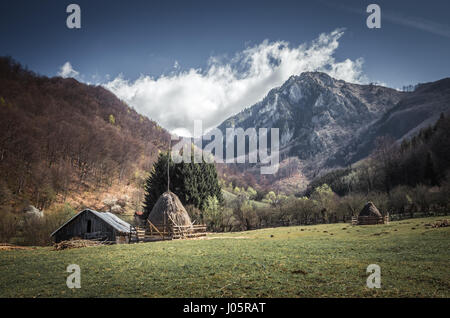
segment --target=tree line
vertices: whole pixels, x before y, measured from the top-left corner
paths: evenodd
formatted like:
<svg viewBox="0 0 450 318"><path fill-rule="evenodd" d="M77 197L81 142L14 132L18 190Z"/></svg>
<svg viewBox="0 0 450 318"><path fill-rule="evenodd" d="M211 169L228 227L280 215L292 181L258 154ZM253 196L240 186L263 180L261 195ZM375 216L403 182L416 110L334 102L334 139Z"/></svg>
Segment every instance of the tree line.
<svg viewBox="0 0 450 318"><path fill-rule="evenodd" d="M372 201L384 215L388 213L394 218L412 217L416 214L425 215L447 214L450 207L450 125L450 119L442 114L434 126L423 129L415 136L398 143L388 136L377 138L375 149L368 158L352 167L331 171L313 180L303 193L287 196L282 193L265 192L263 197L251 187L233 188L231 183L223 182L228 190L233 192L237 196L222 206L212 201L206 207L204 215L209 228L218 231L250 230L263 227L341 222L348 222L352 216L357 216L367 201ZM264 206L253 200L258 198Z"/></svg>

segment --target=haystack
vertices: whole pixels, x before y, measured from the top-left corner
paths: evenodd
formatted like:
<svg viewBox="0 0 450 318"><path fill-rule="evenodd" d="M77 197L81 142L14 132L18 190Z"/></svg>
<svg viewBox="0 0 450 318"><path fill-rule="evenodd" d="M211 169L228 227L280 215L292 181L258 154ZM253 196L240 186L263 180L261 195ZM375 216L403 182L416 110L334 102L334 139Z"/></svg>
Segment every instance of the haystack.
<svg viewBox="0 0 450 318"><path fill-rule="evenodd" d="M366 204L363 208L359 214L359 216L363 216L382 217L382 215L373 203L369 201Z"/></svg>
<svg viewBox="0 0 450 318"><path fill-rule="evenodd" d="M177 226L192 226L191 220L186 210L183 206L180 200L177 195L169 191L167 191L160 196L150 213L148 219L152 224L156 225L169 224Z"/></svg>

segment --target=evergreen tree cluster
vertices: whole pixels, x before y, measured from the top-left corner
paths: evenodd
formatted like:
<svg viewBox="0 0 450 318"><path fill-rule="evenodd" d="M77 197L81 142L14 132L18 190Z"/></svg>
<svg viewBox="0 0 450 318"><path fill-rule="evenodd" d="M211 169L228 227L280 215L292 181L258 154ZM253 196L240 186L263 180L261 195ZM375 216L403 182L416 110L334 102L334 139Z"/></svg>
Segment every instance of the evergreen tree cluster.
<svg viewBox="0 0 450 318"><path fill-rule="evenodd" d="M160 153L157 161L154 165L149 177L147 178L145 188L146 193L144 203L144 217L148 216L159 197L168 190L167 181L168 183L168 176L167 169L169 168L169 189L178 196L184 205L192 205L199 209L204 209L210 197L216 197L219 202L223 202L222 194L215 165L211 163L206 163L203 159L201 163L194 163L193 157L190 164L184 162L175 164L170 157L168 153Z"/></svg>

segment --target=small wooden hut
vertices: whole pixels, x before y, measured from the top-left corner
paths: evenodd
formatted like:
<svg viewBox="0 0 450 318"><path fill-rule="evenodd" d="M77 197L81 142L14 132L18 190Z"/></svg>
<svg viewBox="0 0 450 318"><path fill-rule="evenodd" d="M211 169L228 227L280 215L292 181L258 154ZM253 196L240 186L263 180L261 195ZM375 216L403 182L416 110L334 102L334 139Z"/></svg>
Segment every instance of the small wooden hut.
<svg viewBox="0 0 450 318"><path fill-rule="evenodd" d="M389 221L389 215L383 216L373 203L369 201L366 204L361 211L357 217L352 217L352 225L364 225L383 224L387 224Z"/></svg>
<svg viewBox="0 0 450 318"><path fill-rule="evenodd" d="M61 226L51 234L56 243L74 238L86 239L102 241L121 244L122 243L129 243L131 235L132 229L131 225L110 212L99 212L87 209L80 212L68 220Z"/></svg>

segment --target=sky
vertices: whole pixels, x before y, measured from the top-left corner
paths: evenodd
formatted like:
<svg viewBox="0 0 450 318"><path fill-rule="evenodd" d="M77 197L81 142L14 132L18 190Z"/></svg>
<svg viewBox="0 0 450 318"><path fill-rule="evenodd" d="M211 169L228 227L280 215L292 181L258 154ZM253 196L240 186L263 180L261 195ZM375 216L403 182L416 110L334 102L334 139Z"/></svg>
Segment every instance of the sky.
<svg viewBox="0 0 450 318"><path fill-rule="evenodd" d="M345 0L293 1L235 0L221 1L165 1L45 0L35 1L13 0L0 0L0 55L9 55L30 69L42 75L72 77L82 82L104 86L137 110L172 131L187 135L192 129L195 118L203 120L205 129L213 127L232 115L262 99L270 89L279 86L292 75L298 75L304 71L324 71L334 77L356 83L377 83L394 88L416 83L433 81L450 76L450 1L416 1L412 0L382 1ZM66 8L72 2L81 7L81 29L69 29L66 25ZM372 2L381 7L381 29L368 29L366 8Z"/></svg>

